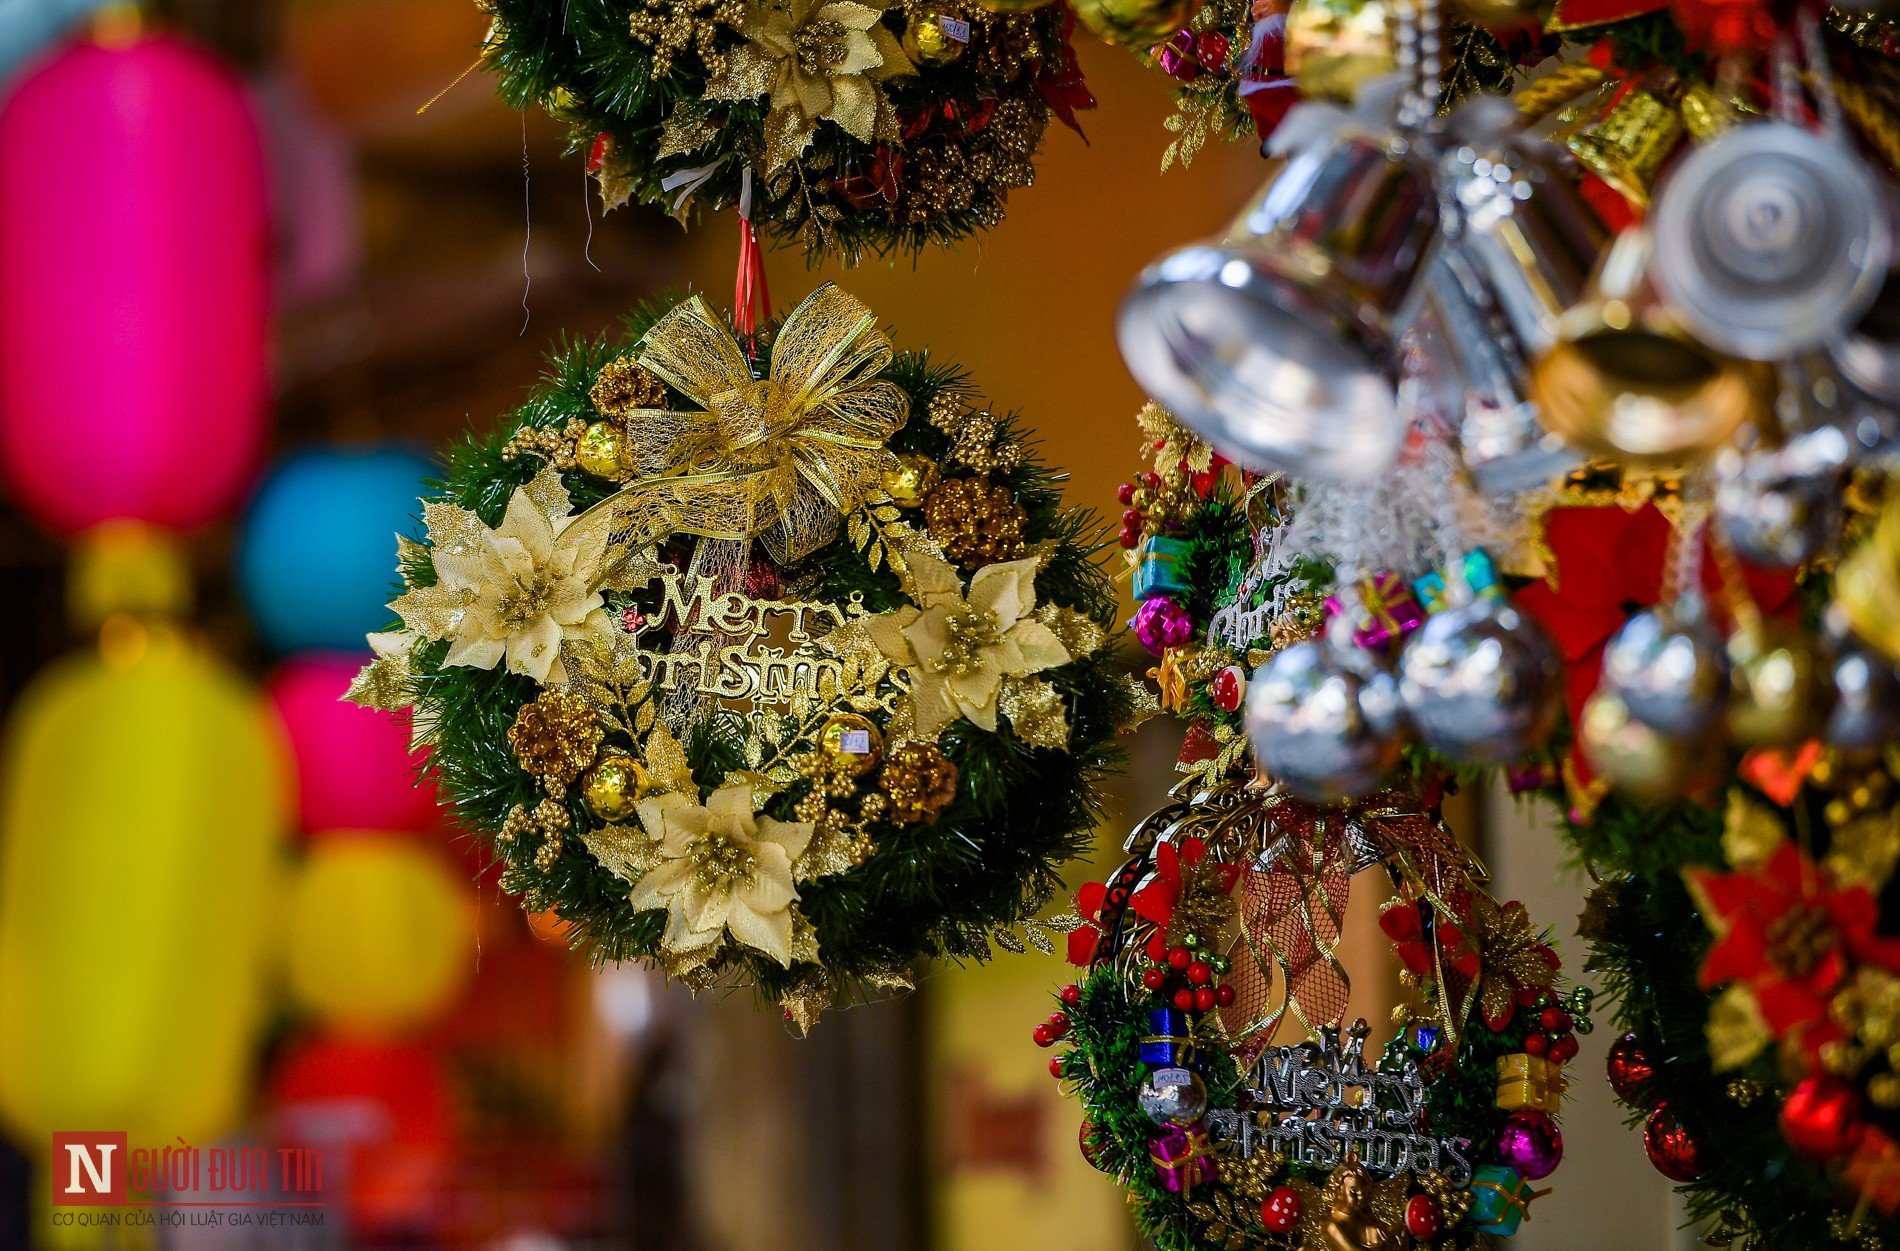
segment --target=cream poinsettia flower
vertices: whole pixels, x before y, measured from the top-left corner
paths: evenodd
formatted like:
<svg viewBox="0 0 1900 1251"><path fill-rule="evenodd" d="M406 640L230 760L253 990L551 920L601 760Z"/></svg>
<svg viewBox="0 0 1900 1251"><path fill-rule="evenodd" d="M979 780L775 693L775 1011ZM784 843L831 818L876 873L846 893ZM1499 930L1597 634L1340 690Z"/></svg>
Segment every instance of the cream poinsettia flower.
<svg viewBox="0 0 1900 1251"><path fill-rule="evenodd" d="M908 588L916 605L871 619L864 625L872 640L893 663L909 670L915 734L929 740L960 715L989 731L996 729L1000 690L1006 678L1037 673L1069 662L1071 654L1051 628L1031 617L1036 605L1034 578L1040 561L1028 559L985 566L974 575L966 595L955 568L923 551L906 555Z"/></svg>
<svg viewBox="0 0 1900 1251"><path fill-rule="evenodd" d="M896 36L882 24L883 9L849 0L769 0L750 5L740 31L747 42L727 56L724 70L710 82L706 93L712 99L743 100L769 95L765 137L768 175L797 157L814 137L819 120L831 120L861 142L870 143L877 131L881 113L888 112L881 81L916 71Z"/></svg>
<svg viewBox="0 0 1900 1251"><path fill-rule="evenodd" d="M812 839L811 823L779 821L756 812L753 787L734 783L717 789L702 805L686 794L672 793L645 798L636 806L640 822L658 844L659 863L641 876L629 899L634 910L665 909L669 919L662 946L671 954L697 951L717 942L723 934L786 965L792 964L794 946L793 903L798 899L791 866Z"/></svg>
<svg viewBox="0 0 1900 1251"><path fill-rule="evenodd" d="M431 561L437 578L433 586L413 587L390 606L419 637L451 641L444 664L493 670L499 663L544 685L566 680L560 654L563 639L584 637L606 622L599 586L608 537L602 527L573 525L562 491L554 504L531 484L513 492L501 525L488 529L471 511L440 504L430 505Z"/></svg>

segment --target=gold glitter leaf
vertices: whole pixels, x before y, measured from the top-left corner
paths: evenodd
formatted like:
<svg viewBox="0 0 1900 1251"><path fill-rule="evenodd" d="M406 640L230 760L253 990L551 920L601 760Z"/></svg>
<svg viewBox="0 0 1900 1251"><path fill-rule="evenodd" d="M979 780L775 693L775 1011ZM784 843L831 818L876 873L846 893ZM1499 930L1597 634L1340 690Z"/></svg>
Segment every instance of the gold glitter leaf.
<svg viewBox="0 0 1900 1251"><path fill-rule="evenodd" d="M1026 679L1012 676L1004 680L999 698L999 709L1008 720L1015 735L1030 746L1067 750L1070 737L1070 727L1062 697L1048 682L1040 679Z"/></svg>
<svg viewBox="0 0 1900 1251"><path fill-rule="evenodd" d="M1727 988L1712 1003L1706 1025L1706 1032L1712 1068L1717 1072L1731 1071L1751 1062L1770 1041L1770 1035L1752 992L1745 985L1737 984Z"/></svg>
<svg viewBox="0 0 1900 1251"><path fill-rule="evenodd" d="M1738 790L1731 790L1725 811L1722 843L1724 855L1731 867L1739 872L1761 866L1770 858L1785 839L1783 826L1770 809L1748 798Z"/></svg>
<svg viewBox="0 0 1900 1251"><path fill-rule="evenodd" d="M636 825L611 824L582 833L582 840L588 850L601 864L630 885L660 863L660 842Z"/></svg>
<svg viewBox="0 0 1900 1251"><path fill-rule="evenodd" d="M676 105L663 124L660 143L655 155L656 159L696 152L719 134L719 124L705 111L692 102L683 100Z"/></svg>

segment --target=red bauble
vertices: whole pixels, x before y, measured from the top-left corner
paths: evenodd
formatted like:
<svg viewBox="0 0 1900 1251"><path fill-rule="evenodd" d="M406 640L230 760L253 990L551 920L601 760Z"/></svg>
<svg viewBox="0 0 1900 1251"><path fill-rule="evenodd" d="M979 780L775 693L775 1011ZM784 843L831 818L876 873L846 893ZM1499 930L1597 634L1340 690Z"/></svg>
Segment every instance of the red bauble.
<svg viewBox="0 0 1900 1251"><path fill-rule="evenodd" d="M1101 1171L1112 1172L1112 1168L1102 1161L1108 1144L1098 1135L1094 1122L1084 1119L1081 1123L1078 1136L1078 1145L1083 1158L1092 1166Z"/></svg>
<svg viewBox="0 0 1900 1251"><path fill-rule="evenodd" d="M1649 1108L1656 1106L1657 1099L1652 1089L1655 1067L1643 1042L1635 1033L1625 1033L1613 1043L1608 1053L1606 1064L1608 1079L1617 1098L1632 1107Z"/></svg>
<svg viewBox="0 0 1900 1251"><path fill-rule="evenodd" d="M1064 1056L1052 1056L1048 1066L1050 1074L1054 1078L1060 1079L1063 1075Z"/></svg>
<svg viewBox="0 0 1900 1251"><path fill-rule="evenodd" d="M1036 1045L1042 1048L1047 1048L1053 1045L1056 1040L1056 1035L1049 1025L1045 1023L1040 1023L1033 1030L1033 1038Z"/></svg>
<svg viewBox="0 0 1900 1251"><path fill-rule="evenodd" d="M1135 489L1134 483L1124 482L1118 487L1116 497L1118 502L1125 507L1133 504Z"/></svg>
<svg viewBox="0 0 1900 1251"><path fill-rule="evenodd" d="M1204 31L1195 38L1195 55L1201 66L1211 72L1220 72L1224 69L1230 49L1230 41L1225 35L1217 31ZM1195 485L1199 490L1198 480Z"/></svg>
<svg viewBox="0 0 1900 1251"><path fill-rule="evenodd" d="M1144 970L1141 979L1144 986L1149 990L1158 992L1164 987L1168 979L1168 971L1160 965L1153 965Z"/></svg>
<svg viewBox="0 0 1900 1251"><path fill-rule="evenodd" d="M1547 1034L1562 1034L1570 1031L1573 1026L1572 1018L1562 1008L1553 1006L1544 1009L1540 1015L1540 1026Z"/></svg>
<svg viewBox="0 0 1900 1251"><path fill-rule="evenodd" d="M1817 1075L1802 1079L1789 1094L1780 1113L1780 1128L1790 1145L1803 1154L1823 1160L1844 1156L1854 1149L1861 1135L1860 1099L1856 1091L1845 1083L1830 1075Z"/></svg>
<svg viewBox="0 0 1900 1251"><path fill-rule="evenodd" d="M1237 992L1231 984L1222 984L1215 989L1216 1004L1221 1007L1231 1006L1237 1000Z"/></svg>
<svg viewBox="0 0 1900 1251"><path fill-rule="evenodd" d="M1561 1065L1567 1063L1577 1055L1580 1046L1574 1035L1566 1034L1550 1043L1548 1047L1548 1057L1551 1062Z"/></svg>
<svg viewBox="0 0 1900 1251"><path fill-rule="evenodd" d="M1194 990L1185 987L1176 991L1173 997L1174 1006L1181 1011L1190 1011L1195 1009L1196 994Z"/></svg>
<svg viewBox="0 0 1900 1251"><path fill-rule="evenodd" d="M1061 989L1059 996L1060 1001L1067 1006L1072 1008L1078 1005L1081 997L1080 986L1073 984L1069 984Z"/></svg>
<svg viewBox="0 0 1900 1251"><path fill-rule="evenodd" d="M1261 1207L1261 1222L1269 1232L1278 1233L1289 1232L1298 1226L1304 1210L1304 1202L1298 1192L1287 1186L1281 1186L1272 1191Z"/></svg>
<svg viewBox="0 0 1900 1251"><path fill-rule="evenodd" d="M1069 1031L1069 1020L1065 1013L1057 1012L1050 1016L1047 1023L1055 1037L1059 1039L1065 1037Z"/></svg>
<svg viewBox="0 0 1900 1251"><path fill-rule="evenodd" d="M1186 970L1193 961L1193 954L1184 946L1176 946L1167 953L1168 964L1175 970Z"/></svg>
<svg viewBox="0 0 1900 1251"><path fill-rule="evenodd" d="M1690 50L1720 56L1762 54L1774 45L1778 27L1791 16L1783 11L1793 6L1759 0L1670 0L1670 9Z"/></svg>
<svg viewBox="0 0 1900 1251"><path fill-rule="evenodd" d="M1691 1182L1701 1176L1704 1168L1699 1142L1676 1117L1672 1109L1665 1103L1658 1103L1645 1124L1643 1135L1645 1149L1653 1166L1666 1177L1675 1182Z"/></svg>
<svg viewBox="0 0 1900 1251"><path fill-rule="evenodd" d="M1424 1194L1415 1194L1408 1200L1404 1214L1406 1229L1414 1237L1427 1240L1435 1239L1442 1231L1444 1224L1443 1209L1434 1197Z"/></svg>
<svg viewBox="0 0 1900 1251"><path fill-rule="evenodd" d="M1141 537L1139 531L1133 528L1123 527L1118 536L1119 545L1126 549L1132 549L1138 546Z"/></svg>
<svg viewBox="0 0 1900 1251"><path fill-rule="evenodd" d="M1203 961L1193 961L1186 970L1189 983L1197 987L1203 987L1211 984L1213 976L1211 966Z"/></svg>
<svg viewBox="0 0 1900 1251"><path fill-rule="evenodd" d="M1223 711L1232 712L1238 710L1245 697L1247 686L1246 676L1238 665L1228 665L1217 672L1209 681L1209 695L1214 704Z"/></svg>
<svg viewBox="0 0 1900 1251"><path fill-rule="evenodd" d="M1202 987L1193 991L1194 1009L1201 1012L1211 1011L1216 1005L1217 999L1215 991L1210 987Z"/></svg>
<svg viewBox="0 0 1900 1251"><path fill-rule="evenodd" d="M1538 1057L1545 1056L1549 1046L1549 1040L1542 1034L1532 1034L1527 1036L1523 1044L1523 1048L1526 1054Z"/></svg>

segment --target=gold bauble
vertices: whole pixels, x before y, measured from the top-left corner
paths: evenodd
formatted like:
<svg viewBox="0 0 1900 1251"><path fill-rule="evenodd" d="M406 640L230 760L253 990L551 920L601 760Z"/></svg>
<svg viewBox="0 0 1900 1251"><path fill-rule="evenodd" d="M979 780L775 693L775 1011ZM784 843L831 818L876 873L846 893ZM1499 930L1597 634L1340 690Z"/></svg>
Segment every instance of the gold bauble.
<svg viewBox="0 0 1900 1251"><path fill-rule="evenodd" d="M824 756L851 776L861 776L876 768L882 759L883 737L873 722L861 715L853 713L838 713L827 719L820 731L819 746Z"/></svg>
<svg viewBox="0 0 1900 1251"><path fill-rule="evenodd" d="M975 0L980 7L993 13L1012 14L1030 12L1054 2L1054 0Z"/></svg>
<svg viewBox="0 0 1900 1251"><path fill-rule="evenodd" d="M589 810L602 821L613 823L625 822L634 816L636 804L645 796L649 788L648 775L643 765L630 754L615 752L601 757L582 779L582 796Z"/></svg>
<svg viewBox="0 0 1900 1251"><path fill-rule="evenodd" d="M1135 48L1142 48L1164 41L1186 26L1200 6L1199 0L1075 0L1072 7L1079 22L1092 32L1107 41Z"/></svg>
<svg viewBox="0 0 1900 1251"><path fill-rule="evenodd" d="M584 103L576 94L566 87L557 85L542 100L543 109L552 117L562 122L577 123L583 120L584 112Z"/></svg>
<svg viewBox="0 0 1900 1251"><path fill-rule="evenodd" d="M901 41L905 52L917 65L935 67L947 66L960 59L966 48L970 35L969 23L942 9L932 7L910 10Z"/></svg>
<svg viewBox="0 0 1900 1251"><path fill-rule="evenodd" d="M1305 98L1351 102L1364 82L1392 73L1396 67L1396 18L1390 6L1382 0L1294 0L1287 14L1283 62Z"/></svg>
<svg viewBox="0 0 1900 1251"><path fill-rule="evenodd" d="M595 422L588 426L576 444L576 463L586 472L595 476L610 479L617 479L623 476L622 460L624 437L621 428L609 422Z"/></svg>
<svg viewBox="0 0 1900 1251"><path fill-rule="evenodd" d="M1708 751L1706 740L1677 738L1634 719L1622 699L1609 691L1599 691L1587 701L1581 715L1578 733L1583 754L1593 770L1622 795L1640 801L1658 803L1674 799L1686 792L1702 771Z"/></svg>
<svg viewBox="0 0 1900 1251"><path fill-rule="evenodd" d="M1763 621L1740 628L1728 641L1731 689L1724 720L1732 740L1745 747L1786 747L1818 734L1827 710L1829 688L1812 637L1790 623Z"/></svg>
<svg viewBox="0 0 1900 1251"><path fill-rule="evenodd" d="M937 485L940 475L937 464L928 457L913 453L897 455L897 467L884 471L881 477L881 485L897 506L908 510L922 507L929 492Z"/></svg>

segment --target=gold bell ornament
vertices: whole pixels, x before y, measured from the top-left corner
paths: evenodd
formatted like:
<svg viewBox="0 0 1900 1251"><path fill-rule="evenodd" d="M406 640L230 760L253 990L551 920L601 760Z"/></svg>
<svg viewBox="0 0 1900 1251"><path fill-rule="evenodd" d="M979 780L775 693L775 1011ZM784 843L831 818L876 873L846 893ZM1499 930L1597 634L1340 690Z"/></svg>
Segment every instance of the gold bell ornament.
<svg viewBox="0 0 1900 1251"><path fill-rule="evenodd" d="M1838 566L1833 594L1854 635L1883 652L1889 660L1900 662L1900 498L1889 498L1870 537Z"/></svg>
<svg viewBox="0 0 1900 1251"><path fill-rule="evenodd" d="M1391 5L1382 0L1294 0L1287 13L1283 55L1286 71L1295 79L1303 98L1350 102L1356 98L1362 84L1393 72L1397 64L1397 20Z"/></svg>
<svg viewBox="0 0 1900 1251"><path fill-rule="evenodd" d="M1647 276L1654 245L1650 234L1639 225L1619 235L1603 258L1584 300L1563 313L1556 342L1532 367L1530 391L1548 428L1587 452L1632 462L1667 465L1706 455L1727 442L1745 423L1769 424L1776 396L1776 374L1770 365L1723 356L1691 337L1655 291Z"/></svg>
<svg viewBox="0 0 1900 1251"><path fill-rule="evenodd" d="M1583 166L1637 207L1646 207L1658 172L1684 135L1684 120L1677 106L1658 91L1639 88L1629 91L1592 125L1569 137L1566 146Z"/></svg>

